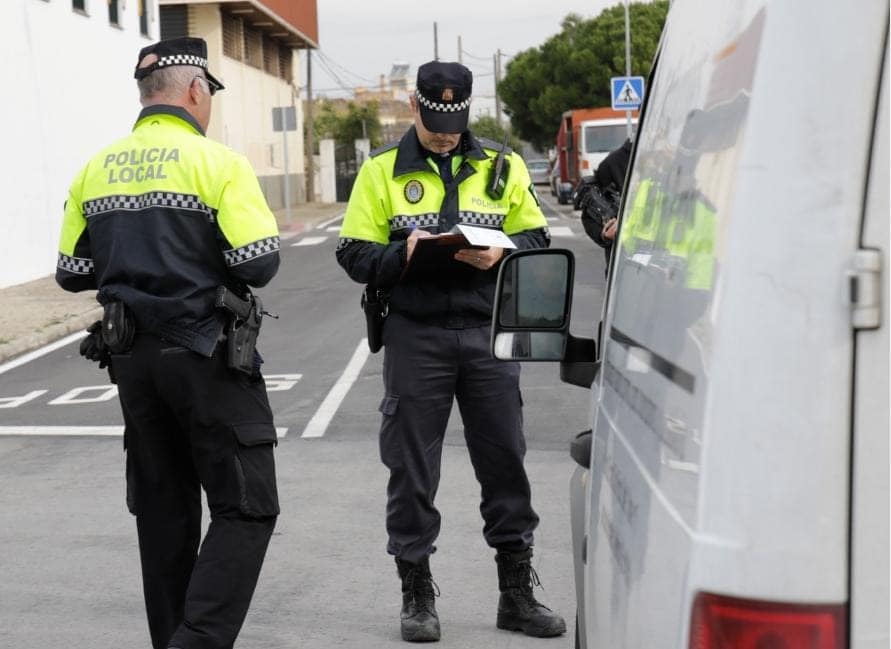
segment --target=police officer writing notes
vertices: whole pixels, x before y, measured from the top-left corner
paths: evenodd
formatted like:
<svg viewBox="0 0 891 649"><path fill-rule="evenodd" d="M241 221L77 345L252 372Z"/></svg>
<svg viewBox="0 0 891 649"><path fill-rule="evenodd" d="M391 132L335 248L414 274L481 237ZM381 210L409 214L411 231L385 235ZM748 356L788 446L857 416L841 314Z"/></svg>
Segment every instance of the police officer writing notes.
<svg viewBox="0 0 891 649"><path fill-rule="evenodd" d="M524 444L518 364L494 360L489 352L490 323L498 264L506 252L501 248L463 249L433 271L417 272L411 263L418 241L462 224L501 230L520 248L547 247L550 238L525 165L519 155L508 152L501 179L493 178L500 145L475 138L467 128L472 84L472 72L458 63L430 62L418 68L416 93L409 100L415 123L397 143L375 151L361 168L348 204L336 257L352 279L388 292L388 313L383 326L385 392L381 405L380 454L390 472L386 521L389 554L394 555L402 587L401 635L407 641L434 641L441 637L429 562L440 527L440 515L434 503L439 481L442 444L453 400L457 398L470 457L481 486L485 541L495 549L500 594L496 626L540 637L564 634L565 621L533 598L532 585L538 579L532 567L533 532L540 520L531 505L530 485L524 467Z"/></svg>
<svg viewBox="0 0 891 649"><path fill-rule="evenodd" d="M136 519L149 630L154 649L231 649L247 612L279 510L273 456L276 434L258 362L244 371L232 368L225 341L229 312L215 306L222 287L237 305L248 295L247 286L263 286L271 280L279 266L277 225L247 159L205 137L214 92L224 88L208 71L205 41L195 38L177 38L150 45L140 52L135 72L143 108L130 135L98 152L74 179L65 208L56 280L67 291L98 289L97 298L106 308L100 332L94 327L91 357L104 359L104 351L111 351L111 367L118 384L125 426L127 504ZM203 487L210 511L210 524L199 550Z"/></svg>

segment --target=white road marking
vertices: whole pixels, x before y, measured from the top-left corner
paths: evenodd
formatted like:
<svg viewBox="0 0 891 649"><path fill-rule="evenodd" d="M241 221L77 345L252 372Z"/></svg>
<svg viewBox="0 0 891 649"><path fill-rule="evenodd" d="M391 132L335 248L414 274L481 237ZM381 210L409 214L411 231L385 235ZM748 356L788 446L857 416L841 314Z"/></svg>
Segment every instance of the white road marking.
<svg viewBox="0 0 891 649"><path fill-rule="evenodd" d="M292 247L302 246L317 245L327 240L329 238L326 236L308 236L295 243L291 244Z"/></svg>
<svg viewBox="0 0 891 649"><path fill-rule="evenodd" d="M318 224L316 229L322 229L326 228L333 223L341 219L345 216L345 211L336 216L329 219Z"/></svg>
<svg viewBox="0 0 891 649"><path fill-rule="evenodd" d="M326 232L339 232L341 228L339 227L341 226L332 226L325 228Z"/></svg>
<svg viewBox="0 0 891 649"><path fill-rule="evenodd" d="M49 392L45 389L39 389L17 397L6 397L0 398L0 408L15 408Z"/></svg>
<svg viewBox="0 0 891 649"><path fill-rule="evenodd" d="M0 426L0 436L123 436L124 426ZM281 438L287 435L288 427L276 427L277 437Z"/></svg>
<svg viewBox="0 0 891 649"><path fill-rule="evenodd" d="M555 227L550 227L549 230L551 236L562 237L574 237L575 235L571 228L564 226L557 226Z"/></svg>
<svg viewBox="0 0 891 649"><path fill-rule="evenodd" d="M303 233L299 231L288 231L286 232L281 232L279 236L281 241L285 241L295 237Z"/></svg>
<svg viewBox="0 0 891 649"><path fill-rule="evenodd" d="M302 433L301 438L318 438L324 435L329 424L349 390L357 378L370 352L367 345L367 341L364 337L359 343L341 376L331 389Z"/></svg>
<svg viewBox="0 0 891 649"><path fill-rule="evenodd" d="M118 393L117 385L105 385L76 387L68 392L48 402L48 405L63 405L93 403L108 401L116 397ZM89 396L81 396L85 394Z"/></svg>
<svg viewBox="0 0 891 649"><path fill-rule="evenodd" d="M86 336L86 331L80 331L24 355L8 362L4 364L0 365L0 374L4 373L15 368L67 345Z"/></svg>

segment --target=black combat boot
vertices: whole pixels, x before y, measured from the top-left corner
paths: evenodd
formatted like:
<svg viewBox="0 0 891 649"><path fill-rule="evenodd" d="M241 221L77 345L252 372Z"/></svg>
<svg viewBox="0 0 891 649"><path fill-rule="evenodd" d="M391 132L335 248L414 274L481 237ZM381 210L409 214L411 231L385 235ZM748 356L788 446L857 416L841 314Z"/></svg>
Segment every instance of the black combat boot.
<svg viewBox="0 0 891 649"><path fill-rule="evenodd" d="M421 562L414 564L396 558L398 573L402 581L403 606L401 612L401 639L411 642L431 642L440 640L440 628L439 621L435 608L434 598L438 593L430 572L429 560L426 556Z"/></svg>
<svg viewBox="0 0 891 649"><path fill-rule="evenodd" d="M551 637L565 634L566 628L564 619L536 600L532 591L533 585L540 586L539 577L531 565L532 549L514 553L499 551L496 557L498 572L500 594L497 617L497 627L501 629L521 631L530 636L539 637Z"/></svg>

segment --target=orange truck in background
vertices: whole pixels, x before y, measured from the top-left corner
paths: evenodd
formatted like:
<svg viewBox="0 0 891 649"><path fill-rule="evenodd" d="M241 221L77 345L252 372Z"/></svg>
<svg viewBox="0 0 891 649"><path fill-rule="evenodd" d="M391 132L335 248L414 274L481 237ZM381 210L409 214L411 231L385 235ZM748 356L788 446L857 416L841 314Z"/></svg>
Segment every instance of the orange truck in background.
<svg viewBox="0 0 891 649"><path fill-rule="evenodd" d="M567 204L571 199L572 193L581 178L593 174L599 164L607 154L621 145L627 137L627 117L625 111L614 111L610 107L573 109L563 113L556 138L556 156L554 163L560 172L552 174L556 185L552 188L560 204ZM632 126L637 124L638 111L632 111Z"/></svg>

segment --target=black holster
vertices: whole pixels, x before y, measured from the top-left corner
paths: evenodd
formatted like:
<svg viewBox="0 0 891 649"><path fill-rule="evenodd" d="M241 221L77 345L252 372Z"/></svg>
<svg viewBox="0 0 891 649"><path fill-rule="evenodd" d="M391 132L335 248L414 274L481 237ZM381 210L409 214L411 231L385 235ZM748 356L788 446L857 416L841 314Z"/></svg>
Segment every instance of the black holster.
<svg viewBox="0 0 891 649"><path fill-rule="evenodd" d="M215 306L226 309L229 320L227 330L227 363L228 367L252 376L259 374L259 363L257 362L256 345L262 322L263 312L262 304L259 297L249 294L245 300L241 298L223 286L218 288Z"/></svg>
<svg viewBox="0 0 891 649"><path fill-rule="evenodd" d="M368 346L372 353L378 352L383 346L382 336L383 324L388 312L388 297L385 292L368 284L363 291L360 304L365 314Z"/></svg>
<svg viewBox="0 0 891 649"><path fill-rule="evenodd" d="M128 352L132 347L136 329L135 320L125 303L118 301L113 301L103 305L104 312L101 327L101 336L105 346L111 354L120 354Z"/></svg>

